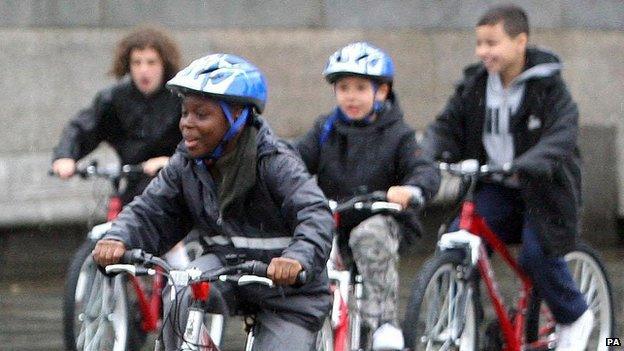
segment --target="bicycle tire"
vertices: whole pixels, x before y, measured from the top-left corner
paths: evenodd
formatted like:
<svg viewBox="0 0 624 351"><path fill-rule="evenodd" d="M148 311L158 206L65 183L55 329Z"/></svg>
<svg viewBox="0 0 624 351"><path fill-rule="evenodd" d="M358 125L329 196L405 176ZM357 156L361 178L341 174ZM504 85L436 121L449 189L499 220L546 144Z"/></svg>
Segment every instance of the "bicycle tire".
<svg viewBox="0 0 624 351"><path fill-rule="evenodd" d="M316 344L315 350L322 351L334 351L334 346L333 329L331 325L331 321L330 318L326 318L320 330L317 335Z"/></svg>
<svg viewBox="0 0 624 351"><path fill-rule="evenodd" d="M599 329L593 329L588 342L587 350L608 350L605 341L607 337L612 337L616 336L613 299L611 285L607 273L600 257L591 247L584 243L579 243L575 249L564 256L573 278L588 302L588 293L593 290L590 295L594 295L588 303L594 314L595 319L594 326L598 325ZM533 342L542 337L549 337L544 335L539 335L540 331L544 334L554 333L554 320L547 307L539 297L532 295L527 314L526 338L527 342ZM584 261L586 265L578 265ZM599 297L603 301L596 301ZM596 284L593 289L592 282Z"/></svg>
<svg viewBox="0 0 624 351"><path fill-rule="evenodd" d="M210 302L212 309L215 313L206 313L204 320L204 325L214 343L217 347L221 348L225 334L229 312L227 304L221 293L218 289L214 288L211 293Z"/></svg>
<svg viewBox="0 0 624 351"><path fill-rule="evenodd" d="M82 300L87 296L91 297L91 292L98 277L103 276L98 270L91 257L91 253L96 243L88 240L83 243L73 256L68 269L65 284L63 300L63 336L66 349L74 351L78 349L77 344L80 340L80 330L82 330L82 318L84 321L84 307L86 302ZM128 297L127 286L127 280L122 275L114 280L114 284L123 284L121 290L114 285L112 290L125 310L122 314L126 316L125 330L120 332L126 338L119 338L117 349L139 349L144 342L146 335L140 330L140 316Z"/></svg>
<svg viewBox="0 0 624 351"><path fill-rule="evenodd" d="M448 250L440 253L427 260L418 273L412 288L412 293L407 306L403 330L406 347L411 350L437 350L445 346L462 351L477 350L479 337L478 330L479 319L478 314L479 307L475 280L463 281L458 280L458 266L462 265L463 255L460 251ZM453 337L453 328L449 327L458 320L458 316L465 316L464 325L459 334ZM454 295L456 287L467 287L466 294ZM467 298L464 303L457 299ZM459 302L455 306L453 302Z"/></svg>

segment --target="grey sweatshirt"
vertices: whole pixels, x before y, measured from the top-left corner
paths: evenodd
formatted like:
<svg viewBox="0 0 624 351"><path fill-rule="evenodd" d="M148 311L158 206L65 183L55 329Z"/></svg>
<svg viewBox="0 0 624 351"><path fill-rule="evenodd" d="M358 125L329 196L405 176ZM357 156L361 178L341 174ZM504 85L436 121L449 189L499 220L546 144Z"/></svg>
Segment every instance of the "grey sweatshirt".
<svg viewBox="0 0 624 351"><path fill-rule="evenodd" d="M502 165L512 162L514 158L514 144L512 131L510 129L511 121L521 104L525 91L526 82L532 78L538 78L552 76L562 69L561 63L544 63L532 67L514 78L507 88L503 87L502 81L499 74L491 74L488 76L486 92L486 109L483 142L488 158L488 163L494 165ZM539 119L529 120L529 129L536 129L541 127Z"/></svg>

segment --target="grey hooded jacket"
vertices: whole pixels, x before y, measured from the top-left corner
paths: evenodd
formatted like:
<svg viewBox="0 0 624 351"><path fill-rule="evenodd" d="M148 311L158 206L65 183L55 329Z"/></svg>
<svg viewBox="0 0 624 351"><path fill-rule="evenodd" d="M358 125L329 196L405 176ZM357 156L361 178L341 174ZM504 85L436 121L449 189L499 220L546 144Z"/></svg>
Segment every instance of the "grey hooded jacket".
<svg viewBox="0 0 624 351"><path fill-rule="evenodd" d="M301 263L305 271L312 275L310 282L300 288L288 287L277 289L256 286L243 289L241 296L246 296L246 304L252 303L261 308L284 313L294 322L312 329L318 329L329 307L329 300L326 264L331 247L333 221L326 199L298 156L285 144L277 140L268 126L258 117L249 128L257 128L257 162L256 183L249 191L224 213L220 212L215 183L210 173L203 163L190 158L182 144L166 166L139 197L123 210L105 237L120 240L130 248L139 248L158 254L164 253L179 241L193 228L202 232L207 251L222 256L231 253L245 254L247 259L257 259L268 263L272 258L281 256L295 259Z"/></svg>
<svg viewBox="0 0 624 351"><path fill-rule="evenodd" d="M580 216L581 194L581 161L577 145L578 125L578 110L560 74L559 58L552 53L535 48L528 48L525 73L532 69L534 73L523 78L525 92L518 108L510 117L509 128L513 142L513 167L519 172L522 185L522 194L529 218L538 231L541 243L547 255L559 256L575 248ZM428 129L423 146L424 152L429 156L454 162L467 159L478 159L482 164L488 161L483 139L486 117L486 94L488 75L482 63L468 67L465 71L465 76L450 99L445 109ZM534 67L541 66L546 69L537 71Z"/></svg>

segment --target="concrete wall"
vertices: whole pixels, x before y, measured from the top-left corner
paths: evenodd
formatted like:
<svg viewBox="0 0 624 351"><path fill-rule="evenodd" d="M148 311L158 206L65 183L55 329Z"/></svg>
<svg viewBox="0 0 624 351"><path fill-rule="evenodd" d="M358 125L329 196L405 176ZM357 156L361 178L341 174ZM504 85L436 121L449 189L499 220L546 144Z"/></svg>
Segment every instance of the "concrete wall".
<svg viewBox="0 0 624 351"><path fill-rule="evenodd" d="M144 22L156 22L171 28L180 29L283 27L345 28L371 28L472 29L481 13L490 5L506 1L476 0L263 0L183 0L178 1L154 0L2 0L0 4L0 26L15 27L92 27L108 28L132 26ZM533 28L582 28L624 30L624 7L621 0L521 0L514 2L527 10Z"/></svg>
<svg viewBox="0 0 624 351"><path fill-rule="evenodd" d="M183 50L185 62L210 52L230 52L239 54L256 63L267 74L270 89L267 118L280 135L287 137L297 136L309 128L317 115L330 109L334 97L321 75L325 60L336 49L354 40L368 40L387 50L395 58L397 69L396 87L410 124L422 129L442 109L464 65L474 61L472 25L489 1L263 1L188 1L175 3L167 1L33 1L0 1L0 92L0 194L0 225L83 220L98 209L98 200L105 198L106 188L102 183L87 183L77 179L66 182L47 177L50 154L64 124L79 109L88 105L96 91L113 82L106 74L115 42L127 32L127 26L151 20L171 29ZM597 223L605 223L616 209L618 189L623 189L623 169L615 167L615 161L624 159L624 138L618 138L624 112L624 69L621 64L624 53L624 7L620 1L552 1L547 4L537 1L523 1L536 27L530 40L559 52L566 65L565 76L580 107L582 130L580 141L587 161L585 188L586 209ZM115 160L103 147L95 158Z"/></svg>

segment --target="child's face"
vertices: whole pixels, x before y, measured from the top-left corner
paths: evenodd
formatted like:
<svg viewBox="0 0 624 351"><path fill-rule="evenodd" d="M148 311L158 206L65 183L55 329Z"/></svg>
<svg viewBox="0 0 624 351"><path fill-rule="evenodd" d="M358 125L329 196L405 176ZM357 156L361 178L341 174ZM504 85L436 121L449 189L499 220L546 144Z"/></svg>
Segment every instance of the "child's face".
<svg viewBox="0 0 624 351"><path fill-rule="evenodd" d="M228 129L228 124L221 108L218 102L214 100L195 95L186 95L183 100L182 105L182 112L179 126L182 133L184 142L190 155L195 158L205 155L211 152L216 148Z"/></svg>
<svg viewBox="0 0 624 351"><path fill-rule="evenodd" d="M355 120L360 120L367 116L373 107L375 96L374 86L371 80L362 77L352 76L348 76L338 79L334 85L335 94L338 106L348 118Z"/></svg>
<svg viewBox="0 0 624 351"><path fill-rule="evenodd" d="M527 42L527 37L526 33L520 33L514 38L508 35L504 28L504 24L502 21L494 25L483 25L476 28L477 43L475 51L476 55L484 64L489 73L496 73L503 74L509 68L519 64L524 64L523 60Z"/></svg>
<svg viewBox="0 0 624 351"><path fill-rule="evenodd" d="M164 69L164 64L158 52L154 49L149 47L144 49L133 49L130 54L130 74L134 83L141 92L145 95L149 95L157 91L163 83Z"/></svg>

